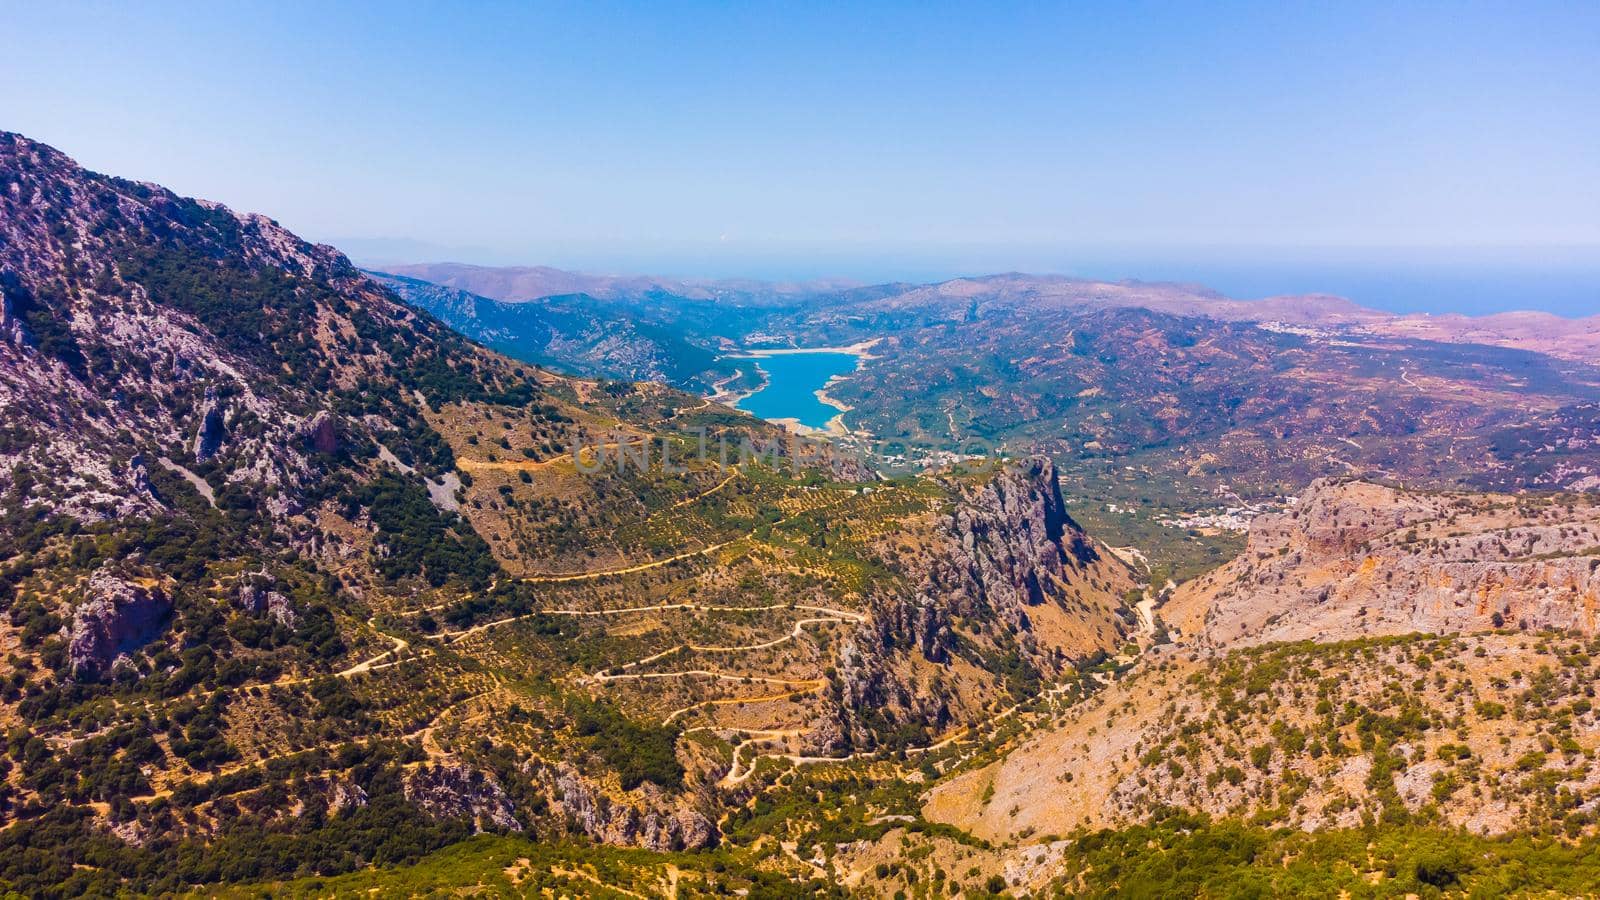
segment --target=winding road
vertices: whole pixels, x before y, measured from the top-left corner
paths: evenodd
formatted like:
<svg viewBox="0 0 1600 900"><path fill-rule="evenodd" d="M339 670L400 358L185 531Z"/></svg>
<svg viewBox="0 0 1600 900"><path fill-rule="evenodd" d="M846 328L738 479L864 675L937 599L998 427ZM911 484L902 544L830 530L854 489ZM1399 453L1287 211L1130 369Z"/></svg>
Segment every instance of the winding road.
<svg viewBox="0 0 1600 900"><path fill-rule="evenodd" d="M624 575L644 571L715 552L752 537L763 528L774 528L795 520L803 516L831 509L851 499L854 495L847 495L827 504L797 512L770 523L763 523L736 537L692 551L687 551L657 560L612 569L567 573L536 573L524 576L520 580L530 583L560 583L590 580L616 575ZM739 473L737 469L719 484L701 493L676 504L674 508L694 502L718 490L734 479Z"/></svg>
<svg viewBox="0 0 1600 900"><path fill-rule="evenodd" d="M867 619L862 613L801 604L774 604L759 606L723 606L689 603L676 603L592 610L570 609L546 609L485 623L456 631L448 631L428 636L432 640L441 640L452 643L461 638L493 628L540 616L605 616L644 612L677 610L711 612L757 612L784 609L794 609L820 613L857 622L863 622ZM706 648L723 650L756 649L752 648ZM628 666L635 666L648 660L638 660ZM773 643L780 643L793 637L787 636Z"/></svg>

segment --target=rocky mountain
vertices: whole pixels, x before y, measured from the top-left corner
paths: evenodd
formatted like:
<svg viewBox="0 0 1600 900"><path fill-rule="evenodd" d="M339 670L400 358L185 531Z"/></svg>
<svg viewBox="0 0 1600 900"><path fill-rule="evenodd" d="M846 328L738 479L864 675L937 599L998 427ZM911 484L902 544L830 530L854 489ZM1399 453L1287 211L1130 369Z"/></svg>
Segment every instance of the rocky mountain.
<svg viewBox="0 0 1600 900"><path fill-rule="evenodd" d="M1014 697L1036 694L1027 681L1057 681L1072 668L1114 653L1132 630L1132 612L1121 604L1136 582L1125 565L1103 553L1066 511L1054 465L1044 458L1031 458L966 491L910 550L892 545L885 550L903 569L920 574L912 581L866 597L869 616L839 648L837 664L838 726L828 723L815 739L825 750L873 744L859 723L882 719L895 724L910 722L931 733L976 721L979 713L952 708L952 702L971 702L965 690L930 690L925 680L941 671L948 680L980 682L1004 675ZM916 561L902 562L902 552Z"/></svg>
<svg viewBox="0 0 1600 900"><path fill-rule="evenodd" d="M1260 516L1252 524L1245 553L1231 563L1182 586L1169 605L1166 619L1203 646L1220 646L1314 639L1338 640L1416 632L1453 633L1508 628L1596 633L1600 608L1600 506L1592 494L1519 498L1493 495L1410 492L1369 483L1324 481L1313 484L1287 512Z"/></svg>
<svg viewBox="0 0 1600 900"><path fill-rule="evenodd" d="M0 490L6 493L7 528L13 532L55 514L83 521L164 514L173 506L154 484L163 470L179 473L222 509L236 505L252 492L264 493L267 518L280 524L306 511L324 480L372 458L379 443L432 474L450 466L448 456L438 457L418 414L424 404L512 389L531 399L533 386L438 323L396 301L330 248L306 244L262 216L242 215L150 186L87 173L53 149L9 133L0 137L0 333L0 400L7 410L5 447L0 448Z"/></svg>
<svg viewBox="0 0 1600 900"><path fill-rule="evenodd" d="M369 720L334 712L343 679L381 638L367 625L374 599L438 587L487 586L498 566L473 528L451 510L452 453L426 419L442 405L469 400L515 403L552 416L561 402L509 361L483 351L365 277L334 249L305 243L267 219L84 170L56 150L13 134L0 134L0 598L0 640L9 662L0 713L8 756L0 791L6 880L36 894L108 893L155 878L154 858L187 853L183 879L215 879L211 842L227 839L232 796L292 777L284 770L267 779L246 760L272 757L310 779L301 798L318 816L347 811L371 834L413 821L426 844L455 833L394 789L305 761L340 746L400 779L394 755L364 741L378 736ZM107 867L75 871L65 862L110 847Z"/></svg>
<svg viewBox="0 0 1600 900"><path fill-rule="evenodd" d="M1311 831L1368 825L1440 825L1486 835L1545 831L1575 837L1593 832L1600 789L1588 762L1600 746L1600 730L1590 700L1600 569L1600 504L1589 494L1523 496L1409 491L1360 481L1314 483L1287 511L1255 519L1246 551L1228 565L1179 587L1157 610L1162 632L1176 642L1155 646L1120 680L1088 701L1074 706L1000 754L939 785L926 796L926 815L992 840L1043 841L1079 828L1119 828L1176 813L1235 818Z"/></svg>
<svg viewBox="0 0 1600 900"><path fill-rule="evenodd" d="M452 263L425 263L388 267L393 274L431 283L506 302L517 303L562 296L584 295L599 300L633 300L650 296L668 296L695 301L715 301L754 305L784 303L815 296L852 290L860 285L841 279L800 282L769 282L746 279L684 279L581 273L542 266L526 267L494 267Z"/></svg>
<svg viewBox="0 0 1600 900"><path fill-rule="evenodd" d="M663 384L578 379L527 366L476 345L350 265L335 249L304 243L268 219L85 170L55 150L9 133L0 138L0 400L0 645L10 666L0 687L0 887L42 896L183 891L413 862L483 831L598 855L609 845L671 852L726 842L728 815L771 789L774 766L848 764L947 743L1115 652L1129 631L1131 575L1068 516L1054 467L1044 459L881 482L858 460ZM813 876L739 857L740 876L799 885Z"/></svg>
<svg viewBox="0 0 1600 900"><path fill-rule="evenodd" d="M116 664L126 664L127 654L149 644L158 637L172 611L172 603L161 586L140 584L120 579L103 569L92 574L85 592L85 600L73 609L70 624L65 626L67 637L67 664L73 678L93 680L111 671Z"/></svg>

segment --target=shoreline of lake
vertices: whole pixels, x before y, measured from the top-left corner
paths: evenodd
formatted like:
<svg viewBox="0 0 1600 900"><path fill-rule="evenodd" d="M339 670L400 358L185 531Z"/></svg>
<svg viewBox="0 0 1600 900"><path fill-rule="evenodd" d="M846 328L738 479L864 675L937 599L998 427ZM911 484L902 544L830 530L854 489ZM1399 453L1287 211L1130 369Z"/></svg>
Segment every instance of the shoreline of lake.
<svg viewBox="0 0 1600 900"><path fill-rule="evenodd" d="M819 402L838 409L839 413L829 419L823 431L832 435L843 437L853 433L844 423L844 414L852 410L852 406L834 398L827 393L829 389L835 385L844 381L846 376L832 376L821 388L817 389L814 393Z"/></svg>
<svg viewBox="0 0 1600 900"><path fill-rule="evenodd" d="M755 367L762 380L760 386L748 391L720 390L713 396L716 400L801 435L847 436L852 433L842 418L852 408L827 392L858 369L865 359L871 358L868 351L882 339L872 339L843 347L788 348L750 351L728 357L768 361L767 366L757 362ZM850 368L843 372L840 357L850 357ZM762 397L752 409L745 404L756 397ZM824 406L831 414L824 419L819 413ZM818 376L826 376L820 386L814 386ZM807 356L818 358L813 362L796 359ZM782 365L773 365L780 359L786 360Z"/></svg>
<svg viewBox="0 0 1600 900"><path fill-rule="evenodd" d="M742 349L726 354L725 358L761 358L781 356L813 354L844 354L856 356L861 362L876 357L868 351L885 339L881 337L863 340L847 346L825 347L767 348Z"/></svg>
<svg viewBox="0 0 1600 900"><path fill-rule="evenodd" d="M747 390L731 389L725 386L739 378L738 374L731 376L713 384L713 393L705 397L708 401L738 408L737 404L760 390L766 386L766 380L763 372L761 383L755 387ZM757 372L761 372L758 365Z"/></svg>

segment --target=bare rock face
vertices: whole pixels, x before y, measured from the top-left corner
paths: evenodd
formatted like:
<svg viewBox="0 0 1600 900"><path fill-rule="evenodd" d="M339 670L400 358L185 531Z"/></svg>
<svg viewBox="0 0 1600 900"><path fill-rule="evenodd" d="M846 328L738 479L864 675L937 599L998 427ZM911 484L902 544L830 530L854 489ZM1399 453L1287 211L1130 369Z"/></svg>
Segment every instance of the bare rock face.
<svg viewBox="0 0 1600 900"><path fill-rule="evenodd" d="M72 622L67 630L68 658L73 678L98 679L110 670L117 658L141 647L158 637L164 628L172 610L171 599L158 587L148 587L119 577L101 569L91 576L85 600L73 609Z"/></svg>
<svg viewBox="0 0 1600 900"><path fill-rule="evenodd" d="M266 572L248 573L240 576L235 589L234 599L237 606L246 612L257 613L262 612L266 607L266 594L273 581Z"/></svg>
<svg viewBox="0 0 1600 900"><path fill-rule="evenodd" d="M136 818L131 820L110 823L107 828L108 833L130 846L143 847L149 841L151 829Z"/></svg>
<svg viewBox="0 0 1600 900"><path fill-rule="evenodd" d="M1069 579L1068 569L1081 569L1100 559L1080 526L1067 514L1052 461L1036 456L1003 471L970 496L940 525L940 545L913 598L885 598L875 606L870 626L879 645L913 647L931 662L945 662L952 644L950 617L992 616L1021 633L1031 630L1028 609L1058 598Z"/></svg>
<svg viewBox="0 0 1600 900"><path fill-rule="evenodd" d="M332 414L324 410L317 413L303 424L302 435L309 446L316 451L325 454L333 454L338 450L339 442L335 420Z"/></svg>
<svg viewBox="0 0 1600 900"><path fill-rule="evenodd" d="M9 436L0 459L0 494L19 486L22 509L89 522L172 513L165 499L146 490L125 462L137 453L207 466L206 476L260 498L261 509L279 521L295 517L331 463L323 455L367 440L366 416L408 420L421 408L413 393L400 389L395 375L436 354L464 365L491 365L437 322L420 319L332 248L305 243L269 219L85 170L53 148L0 130L0 404ZM345 343L355 315L386 335L404 336L417 352L406 359L370 360ZM356 408L337 407L332 387L376 380Z"/></svg>
<svg viewBox="0 0 1600 900"><path fill-rule="evenodd" d="M838 749L868 740L858 722L860 710L877 710L937 730L953 718L948 699L931 693L899 672L905 653L940 666L950 663L961 645L956 622L965 622L964 631L982 631L991 652L1016 655L1043 671L1053 670L1071 655L1089 655L1089 647L1069 648L1065 657L1036 633L1034 615L1084 620L1114 641L1125 626L1107 611L1083 603L1084 592L1105 592L1087 582L1106 576L1107 565L1085 532L1067 513L1053 462L1038 456L1008 467L965 497L939 524L917 587L909 593L882 593L868 598L870 615L851 638L841 642L835 666L839 676L840 720L818 724L816 734L824 749Z"/></svg>
<svg viewBox="0 0 1600 900"><path fill-rule="evenodd" d="M283 593L270 589L273 583L272 579L264 573L255 573L242 576L235 593L235 602L241 609L254 614L266 613L275 621L289 628L294 628L298 620L292 601Z"/></svg>
<svg viewBox="0 0 1600 900"><path fill-rule="evenodd" d="M1372 538L1432 517L1437 511L1433 503L1393 488L1364 482L1341 482L1319 478L1308 486L1293 509L1287 512L1262 515L1251 522L1247 552L1275 552L1285 544L1320 557L1331 557L1351 553Z"/></svg>
<svg viewBox="0 0 1600 900"><path fill-rule="evenodd" d="M595 789L570 765L562 763L554 767L540 767L533 776L544 787L554 810L563 815L574 830L602 843L617 846L634 846L662 852L704 848L714 845L719 835L714 823L700 812L677 805L655 786L647 784L636 790L639 798L615 799Z"/></svg>
<svg viewBox="0 0 1600 900"><path fill-rule="evenodd" d="M1204 607L1203 624L1195 638L1212 647L1305 639L1336 640L1375 634L1444 633L1508 628L1577 630L1591 634L1600 629L1600 509L1587 502L1529 504L1508 495L1415 493L1367 483L1318 481L1285 513L1260 516L1253 524L1245 553L1219 570L1184 586L1175 602Z"/></svg>
<svg viewBox="0 0 1600 900"><path fill-rule="evenodd" d="M266 607L268 615L277 622L288 628L294 628L298 620L290 599L282 593L272 591L267 593L266 600Z"/></svg>
<svg viewBox="0 0 1600 900"><path fill-rule="evenodd" d="M196 463L203 463L217 455L226 437L225 422L221 404L213 391L208 389L203 403L200 409L200 423L197 429L194 441L194 456Z"/></svg>
<svg viewBox="0 0 1600 900"><path fill-rule="evenodd" d="M0 272L0 340L20 348L31 348L34 343L33 338L17 309L18 303L12 298L20 297L25 289L16 273L8 270Z"/></svg>
<svg viewBox="0 0 1600 900"><path fill-rule="evenodd" d="M871 483L877 479L876 472L861 458L845 453L830 452L825 456L831 476L836 480L853 483Z"/></svg>
<svg viewBox="0 0 1600 900"><path fill-rule="evenodd" d="M369 801L368 793L357 784L342 778L330 778L326 786L325 793L328 815L336 816L346 811L366 807Z"/></svg>
<svg viewBox="0 0 1600 900"><path fill-rule="evenodd" d="M1032 629L1029 609L1065 599L1065 589L1101 559L1084 530L1067 513L1053 462L1043 457L1033 457L1002 471L958 506L942 525L943 546L927 570L912 604L897 611L885 610L887 620L901 624L929 660L942 662L951 640L948 624L949 616L994 618L1025 638Z"/></svg>
<svg viewBox="0 0 1600 900"><path fill-rule="evenodd" d="M954 581L965 596L1002 614L1010 624L1026 628L1028 607L1045 603L1055 584L1065 580L1067 567L1082 568L1100 559L1082 528L1067 514L1053 462L1044 457L1033 457L995 477L955 513L946 529L959 548L950 558L951 566L941 577Z"/></svg>
<svg viewBox="0 0 1600 900"><path fill-rule="evenodd" d="M476 832L491 830L521 832L522 826L515 817L512 804L498 783L483 773L467 767L455 765L423 766L408 773L403 786L405 799L436 819L466 819L472 821Z"/></svg>
<svg viewBox="0 0 1600 900"><path fill-rule="evenodd" d="M142 454L134 454L129 461L128 470L130 474L129 484L141 495L151 495L152 491L149 479L148 463Z"/></svg>
<svg viewBox="0 0 1600 900"><path fill-rule="evenodd" d="M836 660L838 696L836 706L813 724L808 740L816 752L830 753L877 746L877 737L868 726L866 718L869 714L900 722L912 723L932 731L943 730L953 719L948 697L921 689L914 679L907 676L894 648L885 649L877 635L859 633L855 636L841 641ZM876 630L874 623L867 623L861 631ZM938 630L946 633L949 627L941 625Z"/></svg>

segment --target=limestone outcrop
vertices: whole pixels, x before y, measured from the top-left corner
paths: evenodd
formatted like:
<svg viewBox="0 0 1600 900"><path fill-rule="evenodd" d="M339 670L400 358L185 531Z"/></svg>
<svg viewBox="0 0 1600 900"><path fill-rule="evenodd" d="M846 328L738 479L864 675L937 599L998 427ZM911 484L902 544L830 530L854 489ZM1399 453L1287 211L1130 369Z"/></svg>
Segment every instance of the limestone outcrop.
<svg viewBox="0 0 1600 900"><path fill-rule="evenodd" d="M172 610L171 599L161 587L133 581L102 569L91 575L84 600L73 609L71 623L65 629L69 667L74 678L96 679L109 673L118 659L157 638L164 628Z"/></svg>

